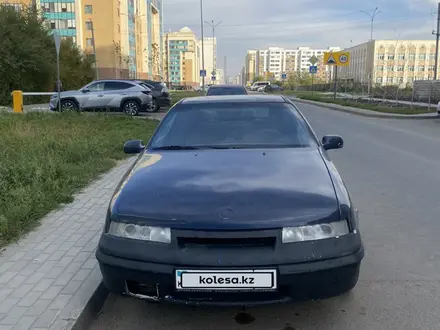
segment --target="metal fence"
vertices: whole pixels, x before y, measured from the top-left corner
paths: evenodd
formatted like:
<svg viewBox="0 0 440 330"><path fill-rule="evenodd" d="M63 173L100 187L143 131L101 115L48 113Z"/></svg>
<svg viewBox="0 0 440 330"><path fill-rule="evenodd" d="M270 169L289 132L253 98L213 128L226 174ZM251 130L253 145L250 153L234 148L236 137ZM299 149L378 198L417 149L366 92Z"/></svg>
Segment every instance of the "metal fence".
<svg viewBox="0 0 440 330"><path fill-rule="evenodd" d="M375 85L371 86L367 83L361 83L343 79L338 79L336 86L336 97L340 98L367 99L375 101L393 102L413 106L427 106L429 107L436 106L440 100L440 81L426 80L416 81L410 86L399 86L395 85L381 86ZM302 86L297 86L294 90L298 92L307 91L314 91L318 93L335 93L335 83L334 82Z"/></svg>

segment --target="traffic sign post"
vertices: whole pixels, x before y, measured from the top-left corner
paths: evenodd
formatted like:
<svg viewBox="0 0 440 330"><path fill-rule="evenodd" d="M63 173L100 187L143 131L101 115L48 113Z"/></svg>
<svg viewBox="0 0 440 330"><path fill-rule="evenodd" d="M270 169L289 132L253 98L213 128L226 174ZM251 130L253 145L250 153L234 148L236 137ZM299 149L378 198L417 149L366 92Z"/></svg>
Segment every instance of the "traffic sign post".
<svg viewBox="0 0 440 330"><path fill-rule="evenodd" d="M57 90L58 104L58 108L60 114L61 112L61 101L60 94L61 90L60 71L60 54L61 40L61 36L56 32L54 32L53 36L56 49L56 53L57 73Z"/></svg>
<svg viewBox="0 0 440 330"><path fill-rule="evenodd" d="M284 80L287 78L287 74L286 73L282 73L282 77L281 75L283 81Z"/></svg>
<svg viewBox="0 0 440 330"><path fill-rule="evenodd" d="M309 73L312 74L312 75L317 73L318 69L318 67L316 66L310 66L309 69Z"/></svg>
<svg viewBox="0 0 440 330"><path fill-rule="evenodd" d="M200 70L200 76L202 77L206 77L206 70Z"/></svg>
<svg viewBox="0 0 440 330"><path fill-rule="evenodd" d="M350 52L342 51L338 52L325 52L324 55L324 64L331 66L334 66L334 99L336 99L337 91L337 82L338 66L348 66L350 63Z"/></svg>
<svg viewBox="0 0 440 330"><path fill-rule="evenodd" d="M216 76L214 74L211 78L212 81L215 81L216 80Z"/></svg>
<svg viewBox="0 0 440 330"><path fill-rule="evenodd" d="M309 58L309 62L314 66L315 64L319 62L319 58L314 55L313 56Z"/></svg>

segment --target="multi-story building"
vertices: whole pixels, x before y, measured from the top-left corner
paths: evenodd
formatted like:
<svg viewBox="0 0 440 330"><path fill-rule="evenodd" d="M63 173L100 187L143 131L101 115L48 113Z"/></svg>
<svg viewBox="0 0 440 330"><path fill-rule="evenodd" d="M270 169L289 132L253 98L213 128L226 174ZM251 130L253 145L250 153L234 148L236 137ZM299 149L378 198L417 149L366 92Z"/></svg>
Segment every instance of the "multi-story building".
<svg viewBox="0 0 440 330"><path fill-rule="evenodd" d="M245 62L246 73L245 73L247 84L251 83L255 76L262 76L269 79L281 80L283 72L287 74L294 72L308 72L310 64L309 59L313 56L317 56L320 61L318 64L318 73L315 77L321 80L328 80L330 69L329 67L323 64L323 60L324 52L341 50L339 47L330 47L326 49L312 49L308 47L300 47L294 50L290 50L278 47L269 47L268 49L262 50L248 50Z"/></svg>
<svg viewBox="0 0 440 330"><path fill-rule="evenodd" d="M165 63L167 63L166 72L167 82L172 85L178 85L195 86L200 85L201 51L199 43L193 31L187 27L183 27L180 31L167 33L165 39Z"/></svg>
<svg viewBox="0 0 440 330"><path fill-rule="evenodd" d="M45 18L50 28L57 31L63 38L70 38L87 53L93 55L96 48L96 62L100 78L117 78L124 77L143 78L147 77L159 79L162 74L163 33L162 28L162 0L0 0L0 3L7 4L18 8L23 5L28 6L35 4Z"/></svg>
<svg viewBox="0 0 440 330"><path fill-rule="evenodd" d="M428 80L434 78L435 53L435 40L375 40L354 46L345 50L349 52L351 57L349 66L339 68L338 76L342 78L350 79L357 82L375 85L397 85L404 87L416 80Z"/></svg>
<svg viewBox="0 0 440 330"><path fill-rule="evenodd" d="M218 81L217 76L215 81L212 81L213 72L216 72L216 76L217 74L217 60L216 55L217 55L216 51L217 49L216 38L208 37L204 39L204 66L207 73L207 81L210 83L218 83Z"/></svg>

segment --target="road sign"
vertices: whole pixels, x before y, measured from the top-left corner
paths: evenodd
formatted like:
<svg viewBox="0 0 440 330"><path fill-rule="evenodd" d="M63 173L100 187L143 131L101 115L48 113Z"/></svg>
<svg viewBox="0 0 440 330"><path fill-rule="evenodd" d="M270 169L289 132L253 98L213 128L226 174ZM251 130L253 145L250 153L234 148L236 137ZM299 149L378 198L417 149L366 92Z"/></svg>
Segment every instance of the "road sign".
<svg viewBox="0 0 440 330"><path fill-rule="evenodd" d="M314 55L311 57L310 57L309 61L313 66L317 63L319 62L319 58Z"/></svg>
<svg viewBox="0 0 440 330"><path fill-rule="evenodd" d="M287 78L287 74L286 73L282 73L282 79L286 79Z"/></svg>
<svg viewBox="0 0 440 330"><path fill-rule="evenodd" d="M318 70L318 67L316 66L310 66L309 69L309 73L312 74L316 74Z"/></svg>
<svg viewBox="0 0 440 330"><path fill-rule="evenodd" d="M202 77L206 77L206 70L200 70L200 76Z"/></svg>
<svg viewBox="0 0 440 330"><path fill-rule="evenodd" d="M214 69L211 73L211 75L215 76L216 75L216 71Z"/></svg>
<svg viewBox="0 0 440 330"><path fill-rule="evenodd" d="M216 76L214 74L211 78L212 81L215 81L216 80Z"/></svg>
<svg viewBox="0 0 440 330"><path fill-rule="evenodd" d="M325 52L324 55L324 63L327 65L348 66L350 62L350 52L340 51L342 52Z"/></svg>

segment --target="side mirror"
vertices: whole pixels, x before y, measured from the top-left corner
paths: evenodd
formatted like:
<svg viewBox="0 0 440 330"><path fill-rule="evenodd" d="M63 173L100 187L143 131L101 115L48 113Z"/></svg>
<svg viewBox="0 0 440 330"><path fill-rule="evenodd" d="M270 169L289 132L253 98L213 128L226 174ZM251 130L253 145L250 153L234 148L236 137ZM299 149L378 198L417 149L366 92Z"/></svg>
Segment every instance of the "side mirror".
<svg viewBox="0 0 440 330"><path fill-rule="evenodd" d="M88 88L84 88L80 91L83 93L87 93L90 92L90 89Z"/></svg>
<svg viewBox="0 0 440 330"><path fill-rule="evenodd" d="M145 149L145 146L142 140L129 140L131 141L127 141L124 145L124 152L127 154L137 154L141 152Z"/></svg>
<svg viewBox="0 0 440 330"><path fill-rule="evenodd" d="M324 149L327 150L335 149L339 149L343 148L343 144L344 144L342 137L337 135L325 135L322 139L322 144Z"/></svg>

